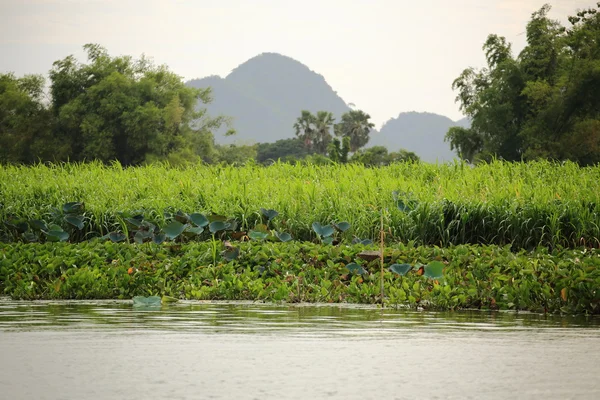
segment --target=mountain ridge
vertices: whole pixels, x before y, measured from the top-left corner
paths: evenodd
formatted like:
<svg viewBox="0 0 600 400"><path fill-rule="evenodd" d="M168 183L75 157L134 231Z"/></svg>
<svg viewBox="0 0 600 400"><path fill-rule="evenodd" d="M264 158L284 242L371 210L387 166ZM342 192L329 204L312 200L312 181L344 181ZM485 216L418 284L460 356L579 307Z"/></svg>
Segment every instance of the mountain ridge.
<svg viewBox="0 0 600 400"><path fill-rule="evenodd" d="M233 127L238 133L232 136L224 136L225 128L215 132L215 139L218 144L249 143L272 143L278 140L296 137L293 125L303 109L315 113L322 110L332 112L337 122L342 114L352 109L327 82L325 77L312 70L304 64L290 57L278 53L266 52L253 57L241 64L224 77L213 75L187 81L185 85L198 88L212 87L213 102L201 107L206 107L210 115L224 115L233 117ZM373 129L371 139L366 147L384 145L391 151L398 151L401 147L414 152L425 161L448 161L457 156L442 139L450 126L469 126L466 118L456 121L441 115L427 112L419 113L413 111L401 113L385 122L378 131Z"/></svg>

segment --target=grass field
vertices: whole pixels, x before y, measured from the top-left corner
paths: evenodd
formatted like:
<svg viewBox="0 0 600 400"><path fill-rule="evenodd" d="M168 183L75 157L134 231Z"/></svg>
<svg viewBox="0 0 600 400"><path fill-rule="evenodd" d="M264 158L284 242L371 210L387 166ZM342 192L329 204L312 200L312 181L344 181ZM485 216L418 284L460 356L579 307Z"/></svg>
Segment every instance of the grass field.
<svg viewBox="0 0 600 400"><path fill-rule="evenodd" d="M315 240L316 236L311 227L313 222L327 223L345 221L352 225L347 237L378 239L382 212L387 242L404 242L412 240L417 244L442 246L467 243L511 245L517 248L599 246L600 218L596 206L599 202L600 167L579 168L576 164L543 162L523 163L495 162L473 168L465 164L441 165L402 163L380 168L367 168L354 164L327 166L276 164L268 167L249 165L241 167L217 166L199 166L174 169L163 164L124 169L120 165L104 166L99 163L25 166L0 166L0 222L11 218L42 219L50 223L60 223L52 210L68 202L84 202L86 223L82 237L100 236L120 228L119 212L141 213L159 225L166 224L164 211L176 211L220 214L237 220L242 230L252 229L260 220L260 208L276 209L280 215L272 221L272 228L290 233L297 240ZM3 223L0 232L5 241L9 238L7 225Z"/></svg>

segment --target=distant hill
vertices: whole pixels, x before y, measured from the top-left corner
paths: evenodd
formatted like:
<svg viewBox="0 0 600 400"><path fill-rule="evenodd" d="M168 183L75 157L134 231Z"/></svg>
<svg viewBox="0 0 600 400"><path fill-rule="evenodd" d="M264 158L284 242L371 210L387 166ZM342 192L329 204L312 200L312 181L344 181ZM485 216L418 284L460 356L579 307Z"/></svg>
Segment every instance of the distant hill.
<svg viewBox="0 0 600 400"><path fill-rule="evenodd" d="M225 77L213 76L187 81L188 86L199 88L212 87L214 101L206 106L210 115L224 115L233 117L233 128L237 130L237 135L226 137L222 135L227 129L216 132L215 139L218 144L243 143L273 143L278 140L296 137L293 125L303 109L313 112L324 110L332 112L338 122L342 114L351 109L325 80L323 76L312 71L305 65L289 57L274 53L263 53L243 63ZM446 133L450 127L455 125L467 127L471 124L467 117L455 122L445 116L429 113L406 112L386 122L379 132L373 131L367 147L378 145L386 146L390 152L403 148L416 153L422 160L430 162L451 160L456 156L443 140Z"/></svg>
<svg viewBox="0 0 600 400"><path fill-rule="evenodd" d="M282 139L295 137L293 125L303 109L313 112L324 110L332 112L337 120L350 108L327 83L322 76L312 71L305 65L291 58L275 53L263 53L243 63L224 78L214 76L188 81L187 85L198 88L212 87L214 100L207 108L210 115L222 114L233 117L233 127L237 132L235 136L226 137L217 132L216 139L218 144L259 142L266 143Z"/></svg>
<svg viewBox="0 0 600 400"><path fill-rule="evenodd" d="M444 137L450 127L455 126L469 126L469 122L466 118L455 122L444 116L432 113L422 112L405 112L399 114L397 118L392 118L383 125L379 132L372 135L367 147L382 145L387 147L389 151L396 151L401 148L415 152L424 162L438 162L452 161L457 155L450 148L449 144L444 141Z"/></svg>

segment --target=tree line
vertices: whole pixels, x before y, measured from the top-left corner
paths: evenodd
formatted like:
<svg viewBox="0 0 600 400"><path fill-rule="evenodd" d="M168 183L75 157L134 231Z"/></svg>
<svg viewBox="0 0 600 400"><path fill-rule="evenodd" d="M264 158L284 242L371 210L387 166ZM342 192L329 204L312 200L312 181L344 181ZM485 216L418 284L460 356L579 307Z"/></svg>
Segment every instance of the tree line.
<svg viewBox="0 0 600 400"><path fill-rule="evenodd" d="M461 158L475 163L497 158L513 161L541 159L572 160L584 165L597 164L600 160L600 1L596 7L583 10L568 18L571 27L564 27L558 22L548 18L549 5L545 5L533 14L525 29L527 43L523 50L515 57L506 38L494 34L489 35L483 47L488 66L480 70L466 68L453 83L461 109L471 120L471 128L452 127L446 135L446 139Z"/></svg>
<svg viewBox="0 0 600 400"><path fill-rule="evenodd" d="M165 161L175 165L188 162L225 163L242 163L252 159L264 164L280 159L291 162L358 162L369 165L385 165L396 161L419 160L415 153L404 150L390 153L383 145L365 149L373 128L369 115L360 110L352 110L342 115L339 123L329 111L310 112L303 110L293 126L297 138L244 146L215 144L214 131L231 126L227 116L210 116L202 105L211 102L211 90L187 87L180 77L164 66L156 66L146 58L134 59L129 56L111 57L105 48L96 44L84 45L88 63L82 63L70 56L55 62L49 73L49 93L45 91L46 80L40 75L15 76L11 73L0 74L0 163L34 163L42 161L118 161L125 166ZM550 6L546 5L532 14L526 28L527 45L516 57L505 37L491 34L483 46L488 66L479 70L467 67L453 83L461 110L471 121L471 128L453 127L446 133L446 140L462 159L475 163L497 158L512 161L540 159L571 160L586 166L600 162L600 2L597 7L580 11L569 19L570 26L566 27L548 17ZM230 128L226 134L235 134Z"/></svg>
<svg viewBox="0 0 600 400"><path fill-rule="evenodd" d="M368 141L373 124L369 122L369 115L361 111L352 111L343 115L340 123L333 125L334 119L331 113L322 111L315 115L303 110L294 127L299 138L281 140L275 143L261 143L253 145L216 145L213 131L230 126L230 118L223 116L209 116L202 106L212 100L211 90L187 87L180 77L164 66L156 66L144 56L136 60L129 56L111 57L105 48L96 44L88 44L83 47L87 54L87 63L81 63L72 56L54 62L49 74L49 93L45 93L45 79L40 75L28 75L19 78L11 73L0 74L0 163L14 163L29 164L44 161L58 162L67 161L79 162L97 160L107 163L118 160L124 167L160 161L166 161L174 165L190 162L223 163L235 164L254 160L266 164L279 159L289 162L307 161L316 163L339 162L362 162L372 165L381 165L403 159L395 153L387 154L387 149L363 152L358 152ZM332 138L330 130L335 127L336 138ZM236 133L230 128L227 135ZM349 153L353 153L353 158L349 161Z"/></svg>
<svg viewBox="0 0 600 400"><path fill-rule="evenodd" d="M34 163L40 161L81 161L98 160L105 162L117 160L126 166L162 160L178 163L185 161L199 161L201 157L211 161L216 155L211 131L228 122L225 117L209 117L204 109L196 109L197 102L205 103L210 101L210 89L191 89L183 84L181 78L163 66L155 66L145 57L135 60L128 56L111 57L103 47L95 44L84 45L89 63L81 64L72 55L55 62L49 73L50 85L48 97L44 95L44 78L36 74L18 78L10 74L0 74L0 163Z"/></svg>

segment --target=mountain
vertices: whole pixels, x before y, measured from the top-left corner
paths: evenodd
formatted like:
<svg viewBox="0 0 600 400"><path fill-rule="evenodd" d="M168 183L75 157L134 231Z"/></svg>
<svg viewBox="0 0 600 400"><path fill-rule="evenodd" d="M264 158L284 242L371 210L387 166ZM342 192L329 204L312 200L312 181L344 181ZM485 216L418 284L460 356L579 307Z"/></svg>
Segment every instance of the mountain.
<svg viewBox="0 0 600 400"><path fill-rule="evenodd" d="M444 137L450 127L455 126L469 126L469 122L466 118L455 122L444 116L432 113L422 112L405 112L399 114L397 118L392 118L383 125L379 132L373 134L367 146L370 147L378 145L387 147L389 151L396 151L402 148L416 153L424 162L444 162L453 160L457 155L450 148L449 143L444 142Z"/></svg>
<svg viewBox="0 0 600 400"><path fill-rule="evenodd" d="M471 120L467 117L465 117L455 122L456 126L462 127L465 128L470 128L471 126Z"/></svg>
<svg viewBox="0 0 600 400"><path fill-rule="evenodd" d="M312 71L305 65L289 57L274 53L263 53L243 63L224 78L214 76L188 81L187 86L199 88L212 87L214 102L205 106L211 116L223 114L233 117L233 127L238 134L227 137L216 131L215 140L220 144L234 143L275 142L276 140L295 137L294 124L301 111L305 109L315 113L321 110L331 111L338 121L342 114L350 110L348 106L327 83L324 77Z"/></svg>
<svg viewBox="0 0 600 400"><path fill-rule="evenodd" d="M199 88L211 87L213 92L213 102L205 106L211 116L224 115L233 117L233 128L237 131L236 135L227 137L223 135L227 128L215 132L216 142L220 144L241 143L273 143L280 139L295 138L293 125L303 109L315 112L323 110L332 112L337 122L350 108L337 94L325 80L323 76L311 70L305 65L289 57L274 53L263 53L241 64L225 77L213 76L187 81L188 86ZM445 116L429 113L405 112L386 122L379 132L373 131L367 147L378 145L386 146L389 151L397 151L402 148L415 152L424 162L451 161L456 155L443 139L450 126L460 126L467 127L471 124L467 117L455 122Z"/></svg>

